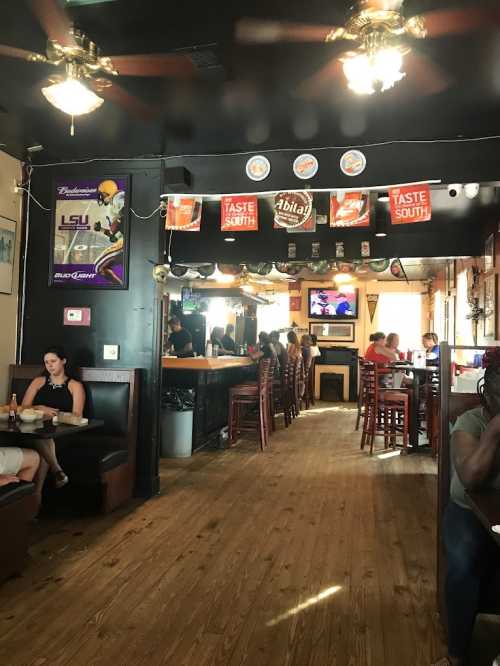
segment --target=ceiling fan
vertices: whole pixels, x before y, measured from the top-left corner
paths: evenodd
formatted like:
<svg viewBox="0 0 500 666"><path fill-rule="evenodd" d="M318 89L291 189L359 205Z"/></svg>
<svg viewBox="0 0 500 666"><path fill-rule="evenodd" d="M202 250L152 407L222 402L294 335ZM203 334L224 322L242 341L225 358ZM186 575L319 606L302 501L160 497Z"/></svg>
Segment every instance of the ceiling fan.
<svg viewBox="0 0 500 666"><path fill-rule="evenodd" d="M195 73L194 64L186 54L164 54L102 56L99 47L82 32L74 28L68 15L57 0L30 0L31 10L48 38L46 53L42 54L20 48L0 44L0 56L23 59L29 62L47 64L59 68L63 71L48 78L49 85L42 87L42 93L51 104L72 117L72 135L73 131L73 117L92 112L101 106L105 98L120 105L133 115L145 119L152 116L151 107L110 79L119 76L176 77L187 78Z"/></svg>
<svg viewBox="0 0 500 666"><path fill-rule="evenodd" d="M354 92L361 95L388 90L405 77L406 73L402 69L403 65L407 66L409 75L424 93L433 94L444 90L449 84L449 80L436 64L415 50L415 40L465 33L487 26L500 25L500 10L477 7L434 10L405 19L402 8L404 0L359 0L351 9L348 19L344 26L312 25L308 24L256 19L241 19L237 25L237 38L240 42L254 44L271 44L281 42L344 42L353 46L336 57L301 86L301 92L309 96L317 94L334 78L344 74L349 88Z"/></svg>

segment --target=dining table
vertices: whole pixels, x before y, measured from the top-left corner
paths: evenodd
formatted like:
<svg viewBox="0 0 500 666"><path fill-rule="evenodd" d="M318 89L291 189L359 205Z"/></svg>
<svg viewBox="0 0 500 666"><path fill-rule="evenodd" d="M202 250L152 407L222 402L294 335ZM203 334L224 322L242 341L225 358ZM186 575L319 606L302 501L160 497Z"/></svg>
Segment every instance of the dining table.
<svg viewBox="0 0 500 666"><path fill-rule="evenodd" d="M422 387L439 371L439 367L430 365L422 367L413 365L408 363L400 363L396 362L389 365L394 375L398 372L413 373L412 391L410 395L409 434L409 444L408 453L421 453L428 452L431 447L427 444L420 443L419 438L420 433L419 426L419 415L421 391Z"/></svg>
<svg viewBox="0 0 500 666"><path fill-rule="evenodd" d="M36 439L56 439L66 438L82 432L95 429L100 427L104 424L103 420L96 419L86 420L82 425L75 425L63 423L53 424L51 419L42 419L31 422L24 422L19 420L12 424L5 420L0 420L0 446L18 446L22 444L30 449L29 441Z"/></svg>
<svg viewBox="0 0 500 666"><path fill-rule="evenodd" d="M487 530L490 535L500 547L500 490L494 489L486 489L478 491L468 491L467 494L473 511Z"/></svg>

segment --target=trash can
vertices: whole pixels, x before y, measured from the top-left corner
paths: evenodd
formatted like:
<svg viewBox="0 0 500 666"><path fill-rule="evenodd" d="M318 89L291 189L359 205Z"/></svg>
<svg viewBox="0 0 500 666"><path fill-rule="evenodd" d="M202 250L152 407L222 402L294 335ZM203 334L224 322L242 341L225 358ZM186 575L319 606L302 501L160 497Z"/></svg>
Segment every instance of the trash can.
<svg viewBox="0 0 500 666"><path fill-rule="evenodd" d="M192 456L192 440L194 396L192 390L186 390L178 389L169 391L163 396L162 403L161 426L161 457L183 458Z"/></svg>

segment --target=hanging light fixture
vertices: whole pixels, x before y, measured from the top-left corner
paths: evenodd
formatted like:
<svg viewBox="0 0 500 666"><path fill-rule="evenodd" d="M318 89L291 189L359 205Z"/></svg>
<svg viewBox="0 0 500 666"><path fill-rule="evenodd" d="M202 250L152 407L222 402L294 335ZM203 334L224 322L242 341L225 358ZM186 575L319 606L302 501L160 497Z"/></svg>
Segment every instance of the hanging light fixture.
<svg viewBox="0 0 500 666"><path fill-rule="evenodd" d="M364 52L351 52L342 59L344 72L350 89L357 94L362 95L372 94L377 91L385 91L391 88L398 82L404 78L405 73L401 71L404 53L401 48L396 47L378 48Z"/></svg>
<svg viewBox="0 0 500 666"><path fill-rule="evenodd" d="M96 94L80 81L80 73L76 64L72 63L68 63L66 67L66 78L61 81L57 81L46 87L42 88L42 94L54 107L71 116L71 135L74 136L74 116L84 115L92 112L99 108L103 103L104 99Z"/></svg>

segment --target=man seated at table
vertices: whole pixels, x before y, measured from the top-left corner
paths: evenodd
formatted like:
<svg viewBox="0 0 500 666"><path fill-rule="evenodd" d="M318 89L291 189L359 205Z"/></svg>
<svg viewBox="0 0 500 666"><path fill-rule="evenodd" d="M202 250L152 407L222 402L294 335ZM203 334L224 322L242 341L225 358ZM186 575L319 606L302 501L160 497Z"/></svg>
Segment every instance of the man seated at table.
<svg viewBox="0 0 500 666"><path fill-rule="evenodd" d="M445 511L443 535L447 556L447 574L445 586L445 595L448 619L448 657L436 663L463 666L466 662L476 615L479 607L480 591L488 588L488 582L500 573L500 549L486 529L472 511L466 491L484 489L489 487L500 489L500 347L486 352L483 358L483 367L485 367L484 384L478 388L481 401L481 406L466 412L458 418L453 428L451 438L451 452L454 469L450 489L450 501Z"/></svg>
<svg viewBox="0 0 500 666"><path fill-rule="evenodd" d="M236 344L233 336L235 328L233 324L227 324L226 326L225 333L221 340L223 348L230 354L236 354L237 349L236 348Z"/></svg>
<svg viewBox="0 0 500 666"><path fill-rule="evenodd" d="M167 345L167 349L171 349L173 347L175 353L186 355L193 352L192 341L192 337L189 331L183 328L178 317L175 316L170 319L168 323L172 332L171 333L168 339Z"/></svg>
<svg viewBox="0 0 500 666"><path fill-rule="evenodd" d="M279 362L275 348L270 339L270 336L265 332L260 332L258 337L259 339L259 346L258 350L249 353L249 356L254 360L260 360L261 358L268 359L276 359L277 369L279 366Z"/></svg>

